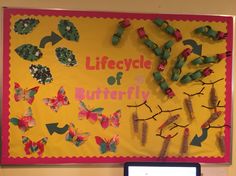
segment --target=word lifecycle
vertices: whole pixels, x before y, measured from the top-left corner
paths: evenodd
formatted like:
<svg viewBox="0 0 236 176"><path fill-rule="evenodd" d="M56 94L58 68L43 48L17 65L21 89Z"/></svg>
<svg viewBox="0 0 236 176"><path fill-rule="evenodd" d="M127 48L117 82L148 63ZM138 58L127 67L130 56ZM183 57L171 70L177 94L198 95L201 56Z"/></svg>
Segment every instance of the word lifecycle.
<svg viewBox="0 0 236 176"><path fill-rule="evenodd" d="M124 90L120 90L110 89L106 87L104 88L99 88L99 87L93 90L87 90L78 86L75 90L75 96L76 100L80 100L79 101L87 99L88 100L112 100L137 99L143 99L144 101L148 99L150 92L145 90L141 90L140 86L129 86Z"/></svg>
<svg viewBox="0 0 236 176"><path fill-rule="evenodd" d="M96 57L96 60L90 58L92 57L88 56L86 58L86 62L85 66L86 70L95 70L116 69L120 70L129 71L132 69L151 69L152 63L152 61L148 59L145 59L143 55L140 55L140 57L135 59L133 58L124 58L120 60L116 59L109 58L108 56Z"/></svg>

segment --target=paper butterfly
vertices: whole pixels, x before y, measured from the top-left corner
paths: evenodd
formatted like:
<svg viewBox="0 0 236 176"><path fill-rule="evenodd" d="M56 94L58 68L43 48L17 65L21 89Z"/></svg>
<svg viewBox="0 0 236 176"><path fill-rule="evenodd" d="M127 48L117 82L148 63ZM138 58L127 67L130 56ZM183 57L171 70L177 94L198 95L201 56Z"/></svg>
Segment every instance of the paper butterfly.
<svg viewBox="0 0 236 176"><path fill-rule="evenodd" d="M96 143L100 146L100 151L102 154L108 152L106 151L116 152L117 146L119 142L119 136L117 135L116 134L113 138L109 139L110 140L104 138L103 140L101 137L97 136L95 136Z"/></svg>
<svg viewBox="0 0 236 176"><path fill-rule="evenodd" d="M50 107L53 111L57 112L59 108L63 105L67 105L69 104L69 100L68 99L66 95L65 97L65 91L63 87L61 87L58 92L56 97L50 98L45 98L43 99L44 103Z"/></svg>
<svg viewBox="0 0 236 176"><path fill-rule="evenodd" d="M99 114L100 116L101 112L102 114L103 108L96 108L92 110L89 110L86 106L81 100L80 103L80 108L78 116L79 114L79 120L83 119L84 118L88 119L91 123L95 123L97 121L98 117Z"/></svg>
<svg viewBox="0 0 236 176"><path fill-rule="evenodd" d="M110 118L104 115L103 114L98 117L98 121L99 120L102 127L102 128L106 129L109 125L115 127L119 127L120 123L119 121L120 121L121 114L121 110L117 110L114 114L113 112L113 115L110 116Z"/></svg>
<svg viewBox="0 0 236 176"><path fill-rule="evenodd" d="M23 116L19 118L14 117L10 119L10 122L15 125L18 125L19 129L23 131L24 132L35 126L35 120L32 116L32 109L29 107Z"/></svg>
<svg viewBox="0 0 236 176"><path fill-rule="evenodd" d="M34 100L34 95L37 93L39 86L31 88L32 89L22 89L19 84L20 83L16 83L15 81L15 87L14 85L15 93L14 95L15 101L19 102L17 101L23 100L27 101L30 104L32 104Z"/></svg>
<svg viewBox="0 0 236 176"><path fill-rule="evenodd" d="M22 141L25 146L24 149L26 154L29 155L33 153L38 152L36 153L40 156L42 155L44 151L44 147L47 142L48 138L46 137L45 137L40 140L36 142L31 141L28 137L24 136L22 136Z"/></svg>
<svg viewBox="0 0 236 176"><path fill-rule="evenodd" d="M86 141L87 141L88 138L90 134L87 132L82 133L78 133L78 130L73 123L71 123L67 134L66 135L66 141L68 141L74 143L77 147L81 145Z"/></svg>

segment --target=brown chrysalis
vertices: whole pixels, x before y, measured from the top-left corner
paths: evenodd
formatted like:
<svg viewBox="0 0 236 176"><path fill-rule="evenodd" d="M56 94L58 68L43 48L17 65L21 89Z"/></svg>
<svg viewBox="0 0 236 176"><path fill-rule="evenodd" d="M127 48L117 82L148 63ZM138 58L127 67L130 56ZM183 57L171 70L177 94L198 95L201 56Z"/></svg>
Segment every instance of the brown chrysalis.
<svg viewBox="0 0 236 176"><path fill-rule="evenodd" d="M172 135L167 135L169 136L165 137L161 150L159 156L160 158L164 158L166 155L167 150L170 142L171 136Z"/></svg>
<svg viewBox="0 0 236 176"><path fill-rule="evenodd" d="M181 148L180 153L182 155L186 154L188 150L188 144L189 132L189 128L185 128L184 132L183 137Z"/></svg>
<svg viewBox="0 0 236 176"><path fill-rule="evenodd" d="M143 146L146 144L147 139L147 135L148 125L146 121L145 120L142 124L142 130L141 143Z"/></svg>

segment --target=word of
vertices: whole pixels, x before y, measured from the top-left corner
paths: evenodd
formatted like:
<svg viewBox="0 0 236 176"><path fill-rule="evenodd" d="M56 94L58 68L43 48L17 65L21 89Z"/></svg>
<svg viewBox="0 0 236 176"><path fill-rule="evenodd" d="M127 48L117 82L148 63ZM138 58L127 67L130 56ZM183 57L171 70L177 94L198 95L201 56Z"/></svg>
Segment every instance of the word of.
<svg viewBox="0 0 236 176"><path fill-rule="evenodd" d="M122 77L123 73L122 72L118 72L116 75L116 77L112 76L109 76L107 79L108 84L110 85L114 85L116 82L118 86L119 85L121 84L121 81L120 81Z"/></svg>

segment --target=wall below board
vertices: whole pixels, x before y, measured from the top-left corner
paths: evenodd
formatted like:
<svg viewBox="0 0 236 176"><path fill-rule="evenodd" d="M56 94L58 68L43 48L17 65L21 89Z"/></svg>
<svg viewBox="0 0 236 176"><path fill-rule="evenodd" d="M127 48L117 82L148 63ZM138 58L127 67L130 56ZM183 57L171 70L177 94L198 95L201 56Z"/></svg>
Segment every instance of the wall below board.
<svg viewBox="0 0 236 176"><path fill-rule="evenodd" d="M187 4L184 0L180 0L168 2L164 0L155 1L151 0L139 0L135 2L131 0L121 0L112 2L109 0L100 0L98 4L96 0L85 1L83 0L63 0L59 1L53 0L48 1L44 0L39 1L35 0L20 0L22 1L14 0L0 0L0 35L1 44L0 51L0 56L2 56L2 39L4 34L2 32L2 7L32 8L50 8L65 9L95 11L103 11L126 12L155 13L174 13L199 14L236 15L236 1L232 0L220 1L209 0L203 2L195 0L189 0ZM22 176L20 175L29 176L34 175L47 176L52 175L63 176L68 175L72 176L87 175L85 176L96 175L111 176L115 175L119 176L123 175L123 166L115 164L101 165L90 164L88 165L70 165L48 166L1 166L0 171L0 176ZM232 165L202 165L202 172L204 176L232 176L236 175L236 150L232 150ZM236 140L233 135L233 143L232 148L234 149L236 145ZM1 75L0 87L2 91L2 77ZM2 60L1 58L0 69L2 73ZM233 134L236 134L236 129L232 129ZM234 110L233 114L236 114L236 108L233 107ZM234 61L234 68L236 63ZM233 98L236 97L234 93ZM236 124L235 120L233 124Z"/></svg>

